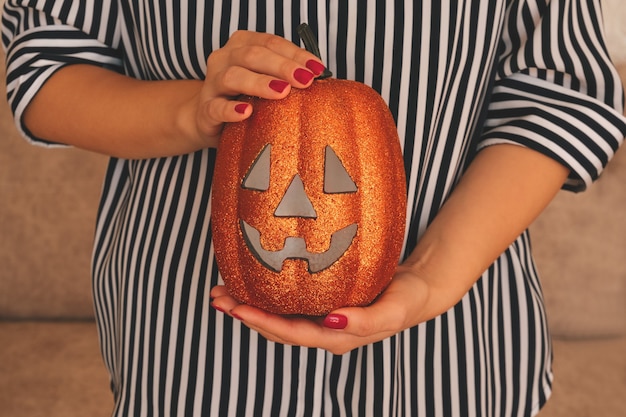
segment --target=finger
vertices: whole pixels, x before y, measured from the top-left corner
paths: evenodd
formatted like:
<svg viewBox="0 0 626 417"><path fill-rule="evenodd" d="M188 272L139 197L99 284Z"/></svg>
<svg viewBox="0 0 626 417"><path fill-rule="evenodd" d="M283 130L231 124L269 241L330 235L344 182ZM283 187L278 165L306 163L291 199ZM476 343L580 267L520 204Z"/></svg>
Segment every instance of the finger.
<svg viewBox="0 0 626 417"><path fill-rule="evenodd" d="M241 94L246 95L271 99L279 99L285 97L289 92L291 80L277 78L274 76L256 72L242 66L229 66L223 70L212 75L211 82L206 85L204 92L205 99L222 96L227 97L233 97ZM309 84L312 79L305 80L306 76L298 75ZM303 86L306 84L299 84Z"/></svg>
<svg viewBox="0 0 626 417"><path fill-rule="evenodd" d="M273 342L278 343L285 345L293 346L294 344L287 340L285 340L271 333L264 330L264 329L253 326L252 326L244 321L242 321L242 323L252 330L257 332L258 333L266 339Z"/></svg>
<svg viewBox="0 0 626 417"><path fill-rule="evenodd" d="M226 99L228 98L219 97L209 102L206 116L210 119L220 122L235 122L240 121L248 117L252 112L252 108L251 104L246 102Z"/></svg>
<svg viewBox="0 0 626 417"><path fill-rule="evenodd" d="M244 324L270 340L287 345L301 346L313 348L323 349L337 355L341 355L358 347L381 340L374 338L361 338L345 333L334 332L314 322L310 322L304 326L296 325L292 327L281 325L277 327L267 322L260 325L253 324L248 321L243 321ZM313 327L309 327L312 323Z"/></svg>
<svg viewBox="0 0 626 417"><path fill-rule="evenodd" d="M233 298L229 294L225 286L216 286L211 290L210 294L213 299L211 306L215 309L238 320L251 329L256 331L268 340L286 345L291 344L288 340L285 340L267 331L263 327L256 326L252 323L247 323L245 319L237 313L242 309L234 311L235 308L241 305ZM264 314L270 314L263 311L259 309L259 313ZM254 309L256 308L252 307L250 308Z"/></svg>
<svg viewBox="0 0 626 417"><path fill-rule="evenodd" d="M296 55L306 54L304 61L302 57L297 57L287 56L265 47L253 45L234 49L230 51L229 61L232 65L244 67L258 73L271 75L278 78L290 81L293 86L304 86L309 84L312 79L323 71L324 67L317 58L311 58L309 53L299 48L295 49L299 52Z"/></svg>
<svg viewBox="0 0 626 417"><path fill-rule="evenodd" d="M321 335L326 329L315 322L305 318L278 315L244 304L242 304L232 309L232 313L241 319L246 325L262 334L266 337L276 341L279 340L283 343L293 345L299 345L311 347L320 347Z"/></svg>
<svg viewBox="0 0 626 417"><path fill-rule="evenodd" d="M352 307L337 309L328 315L325 323L329 328L328 317L336 316L336 321L346 321L341 331L360 337L370 337L383 338L415 325L421 321L422 308L428 296L428 289L419 281L409 274L397 274L392 281L387 289L369 307Z"/></svg>
<svg viewBox="0 0 626 417"><path fill-rule="evenodd" d="M345 308L333 311L324 318L323 325L327 328L360 338L371 339L382 339L397 333L402 327L403 321L394 309L389 309L383 306L374 306L366 308Z"/></svg>
<svg viewBox="0 0 626 417"><path fill-rule="evenodd" d="M335 354L343 354L357 347L380 340L380 337L371 337L365 338L342 332L337 332L322 326L319 320L295 317L287 317L273 314L245 305L240 305L229 311L232 315L240 320L248 327L257 332L267 339L276 342L288 345L294 345L325 349Z"/></svg>
<svg viewBox="0 0 626 417"><path fill-rule="evenodd" d="M335 332L322 326L318 320L305 318L291 317L276 315L252 308L241 304L232 311L245 325L272 341L288 345L293 345L324 349L339 355L358 347L381 339L363 338L346 333Z"/></svg>
<svg viewBox="0 0 626 417"><path fill-rule="evenodd" d="M222 131L224 122L236 122L241 121L249 117L252 113L252 105L246 102L230 100L224 97L217 97L201 104L198 108L197 118L196 122L199 129L202 134L207 137L216 137L220 135Z"/></svg>
<svg viewBox="0 0 626 417"><path fill-rule="evenodd" d="M240 47L250 45L259 46L273 52L275 54L297 62L301 65L305 65L308 60L319 60L315 55L305 50L295 43L277 35L242 30L233 33L226 45L227 46Z"/></svg>
<svg viewBox="0 0 626 417"><path fill-rule="evenodd" d="M291 85L301 88L307 87L311 83L313 78L324 71L325 67L316 56L283 38L273 35L242 31L234 34L224 47L213 52L209 56L207 62L207 79L213 81L216 77L225 79L224 86L234 86L227 81L231 79L235 81L234 90L224 91L218 84L215 89L216 94L231 94L242 93L235 87L245 79L243 74L237 72L231 73L230 67L240 67L256 74L263 74L286 81ZM245 94L259 93L250 91Z"/></svg>
<svg viewBox="0 0 626 417"><path fill-rule="evenodd" d="M217 298L223 296L228 296L230 295L225 285L219 285L214 287L213 287L210 292L210 297L213 298Z"/></svg>
<svg viewBox="0 0 626 417"><path fill-rule="evenodd" d="M233 298L228 296L221 296L214 298L211 302L211 306L215 309L223 313L231 316L236 318L240 318L230 312L240 304Z"/></svg>

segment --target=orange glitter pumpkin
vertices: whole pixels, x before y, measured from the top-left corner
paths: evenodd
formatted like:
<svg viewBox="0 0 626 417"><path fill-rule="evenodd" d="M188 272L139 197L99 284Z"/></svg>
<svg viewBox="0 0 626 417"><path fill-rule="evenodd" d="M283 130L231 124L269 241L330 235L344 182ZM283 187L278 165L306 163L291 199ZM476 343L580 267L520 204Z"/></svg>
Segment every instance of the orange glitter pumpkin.
<svg viewBox="0 0 626 417"><path fill-rule="evenodd" d="M225 125L216 158L212 203L213 240L218 267L227 288L233 297L241 302L281 314L323 315L339 307L368 305L388 285L395 271L401 251L405 227L406 189L403 161L395 123L385 102L373 89L360 82L332 79L316 80L308 89L295 89L283 100L246 99L253 105L253 115L245 121Z"/></svg>

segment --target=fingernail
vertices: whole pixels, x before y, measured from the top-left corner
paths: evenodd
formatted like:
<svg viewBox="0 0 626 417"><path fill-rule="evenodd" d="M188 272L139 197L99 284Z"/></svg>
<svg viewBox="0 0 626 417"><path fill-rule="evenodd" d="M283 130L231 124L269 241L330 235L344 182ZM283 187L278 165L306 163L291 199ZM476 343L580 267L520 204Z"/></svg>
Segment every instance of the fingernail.
<svg viewBox="0 0 626 417"><path fill-rule="evenodd" d="M326 68L324 65L317 61L313 60L308 60L305 65L308 69L312 71L315 76L322 74Z"/></svg>
<svg viewBox="0 0 626 417"><path fill-rule="evenodd" d="M218 311L223 312L221 313L225 313L225 310L218 306L213 303L210 303L211 307Z"/></svg>
<svg viewBox="0 0 626 417"><path fill-rule="evenodd" d="M248 104L244 103L240 103L235 106L235 110L237 113L244 114L248 106Z"/></svg>
<svg viewBox="0 0 626 417"><path fill-rule="evenodd" d="M273 80L269 82L269 87L273 90L279 93L282 93L289 84L288 82L281 80Z"/></svg>
<svg viewBox="0 0 626 417"><path fill-rule="evenodd" d="M306 70L299 68L294 73L294 78L299 82L302 84L306 84L312 80L314 76L313 73L310 72Z"/></svg>
<svg viewBox="0 0 626 417"><path fill-rule="evenodd" d="M326 327L333 329L343 329L348 325L348 320L346 316L338 314L329 314L324 318L323 325Z"/></svg>

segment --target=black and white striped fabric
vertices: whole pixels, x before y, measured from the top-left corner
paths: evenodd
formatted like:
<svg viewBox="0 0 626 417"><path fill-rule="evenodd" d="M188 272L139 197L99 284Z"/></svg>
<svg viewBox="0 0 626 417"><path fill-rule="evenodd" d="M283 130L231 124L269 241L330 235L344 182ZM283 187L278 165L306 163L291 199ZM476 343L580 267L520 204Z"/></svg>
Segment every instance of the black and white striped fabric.
<svg viewBox="0 0 626 417"><path fill-rule="evenodd" d="M339 1L259 1L5 0L2 35L8 58L8 96L18 128L32 142L54 147L43 138L33 138L20 122L23 111L38 90L59 67L81 61L102 66L145 80L204 78L207 54L224 44L235 29L267 31L295 40L297 24L307 21L317 34L323 58L337 77L360 80L379 90L393 112L402 142L409 193L405 254L410 251L456 183L473 154L485 146L512 142L548 154L572 169L565 189L579 191L596 179L625 136L621 86L603 45L599 0ZM210 199L214 151L206 150L187 155L151 160L111 160L105 180L97 225L93 263L93 289L103 357L109 370L115 401L113 416L534 416L552 392L551 346L538 277L532 259L528 232L521 235L482 276L460 303L438 318L384 341L337 357L326 351L273 344L209 307L208 290L220 281L211 247Z"/></svg>

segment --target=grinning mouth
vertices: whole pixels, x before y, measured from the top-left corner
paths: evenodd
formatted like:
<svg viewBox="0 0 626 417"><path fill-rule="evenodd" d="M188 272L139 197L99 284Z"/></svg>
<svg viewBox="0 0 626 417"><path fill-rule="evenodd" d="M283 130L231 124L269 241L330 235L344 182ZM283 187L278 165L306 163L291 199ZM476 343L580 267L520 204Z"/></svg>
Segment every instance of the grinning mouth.
<svg viewBox="0 0 626 417"><path fill-rule="evenodd" d="M350 246L357 232L357 224L353 223L331 234L330 248L324 252L318 253L312 253L307 250L304 238L300 237L286 237L283 248L277 251L270 251L266 250L261 246L260 239L261 234L258 230L241 219L240 224L244 239L255 258L268 268L276 272L282 271L283 262L288 259L300 259L308 261L309 273L317 273L329 267L337 261L347 250Z"/></svg>

